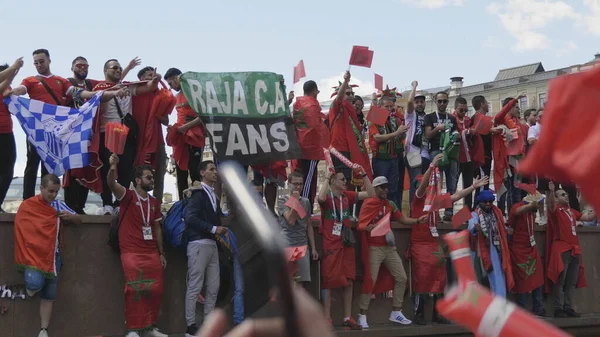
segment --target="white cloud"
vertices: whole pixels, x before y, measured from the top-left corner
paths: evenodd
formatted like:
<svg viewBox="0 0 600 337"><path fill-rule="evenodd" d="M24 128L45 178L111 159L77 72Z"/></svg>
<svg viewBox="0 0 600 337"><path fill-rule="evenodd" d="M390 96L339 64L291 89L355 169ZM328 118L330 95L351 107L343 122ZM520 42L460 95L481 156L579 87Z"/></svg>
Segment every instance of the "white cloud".
<svg viewBox="0 0 600 337"><path fill-rule="evenodd" d="M463 6L466 0L400 0L401 4L402 3L408 4L416 7L434 9L450 6Z"/></svg>
<svg viewBox="0 0 600 337"><path fill-rule="evenodd" d="M318 83L317 82L320 92L318 97L319 101L327 101L331 99L330 96L334 92L333 87L339 85L339 81L343 81L343 77L344 73L341 73L337 76L333 76L319 80ZM359 95L363 97L370 97L376 90L373 82L363 81L355 77L351 77L350 84L357 84L359 87L354 88L354 92ZM301 92L301 90L297 92Z"/></svg>
<svg viewBox="0 0 600 337"><path fill-rule="evenodd" d="M566 41L562 47L557 49L556 55L557 57L561 57L570 54L576 50L578 49L578 45L575 42L571 41Z"/></svg>
<svg viewBox="0 0 600 337"><path fill-rule="evenodd" d="M600 35L600 0L583 0L584 5L588 10L589 15L584 16L584 22L587 28L588 32L589 32L595 35Z"/></svg>
<svg viewBox="0 0 600 337"><path fill-rule="evenodd" d="M516 39L516 44L511 48L515 51L525 51L540 50L548 48L550 44L550 39L541 31L552 22L568 19L576 19L582 16L574 11L572 6L562 1L548 0L507 0L502 3L491 3L487 8L488 13L498 16L504 28ZM586 1L594 1L598 2L598 0L583 0Z"/></svg>

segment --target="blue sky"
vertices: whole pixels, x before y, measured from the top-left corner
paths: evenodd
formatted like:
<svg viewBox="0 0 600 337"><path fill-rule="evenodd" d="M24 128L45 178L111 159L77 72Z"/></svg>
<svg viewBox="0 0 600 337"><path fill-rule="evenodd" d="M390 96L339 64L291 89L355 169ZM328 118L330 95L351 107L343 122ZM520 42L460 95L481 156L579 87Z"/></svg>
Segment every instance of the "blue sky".
<svg viewBox="0 0 600 337"><path fill-rule="evenodd" d="M600 49L600 0L573 0L568 2L549 0L445 0L313 1L294 2L262 0L248 1L149 1L51 2L35 0L25 3L10 2L5 4L0 29L7 37L0 58L0 62L12 63L17 57L25 56L25 65L13 84L17 84L26 76L35 75L31 53L36 48L48 48L51 55L53 73L65 77L70 76L71 60L79 55L85 56L90 64L89 78L103 79L102 66L107 59L116 58L124 65L135 56L141 57L144 65L156 66L162 74L168 67L177 67L184 71L216 72L239 71L270 71L283 74L291 83L293 66L302 58L306 67L307 78L321 83L322 99L329 97L326 87L336 83L347 66L352 45L364 45L375 51L372 68L352 68L353 77L361 86L359 95L373 92L373 72L382 74L385 84L405 88L414 80L418 80L421 88L449 85L449 77L463 76L466 85L492 81L499 69L541 61L547 70L590 61ZM19 156L15 174L21 176L25 161L25 140L19 126L15 125ZM127 78L134 79L137 71L133 71ZM298 94L301 90L301 82L295 88Z"/></svg>

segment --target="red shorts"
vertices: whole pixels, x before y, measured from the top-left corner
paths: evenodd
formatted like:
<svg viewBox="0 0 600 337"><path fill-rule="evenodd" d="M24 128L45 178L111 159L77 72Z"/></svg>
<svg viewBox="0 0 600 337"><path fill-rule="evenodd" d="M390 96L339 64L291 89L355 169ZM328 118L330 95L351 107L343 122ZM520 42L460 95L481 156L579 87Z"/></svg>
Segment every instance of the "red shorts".
<svg viewBox="0 0 600 337"><path fill-rule="evenodd" d="M340 288L348 286L350 280L355 280L356 268L356 260L354 247L343 247L345 248L331 250L325 249L321 261L321 267L322 289L331 289Z"/></svg>

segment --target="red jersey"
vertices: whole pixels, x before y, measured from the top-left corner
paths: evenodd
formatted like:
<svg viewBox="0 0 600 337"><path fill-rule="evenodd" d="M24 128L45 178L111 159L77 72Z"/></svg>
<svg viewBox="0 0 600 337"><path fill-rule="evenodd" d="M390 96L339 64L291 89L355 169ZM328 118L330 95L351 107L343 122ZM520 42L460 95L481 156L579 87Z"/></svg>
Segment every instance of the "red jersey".
<svg viewBox="0 0 600 337"><path fill-rule="evenodd" d="M14 132L13 131L13 125L11 115L8 109L8 107L4 102L0 102L0 134L5 134ZM6 90L7 91L11 90L11 89L10 85Z"/></svg>
<svg viewBox="0 0 600 337"><path fill-rule="evenodd" d="M427 223L421 223L411 226L411 231L410 238L411 242L424 242L439 243L439 240L433 236L430 222L432 217L430 216ZM428 213L423 210L425 205L426 196L419 197L415 194L411 203L412 217L418 218ZM437 230L437 223L435 227Z"/></svg>
<svg viewBox="0 0 600 337"><path fill-rule="evenodd" d="M186 98L182 92L177 95L176 100L177 123L182 125L198 117L198 114L195 113L189 104Z"/></svg>
<svg viewBox="0 0 600 337"><path fill-rule="evenodd" d="M325 202L319 202L321 210L321 224L319 230L323 238L323 250L336 249L340 249L344 248L341 235L334 234L334 224L341 219L344 226L351 227L350 219L352 206L356 203L358 193L351 191L343 191L340 197L332 197L332 192L328 193Z"/></svg>
<svg viewBox="0 0 600 337"><path fill-rule="evenodd" d="M143 199L133 190L127 189L126 193L120 201L120 217L119 240L121 253L154 253L158 251L156 237L157 233L154 232L156 221L161 219L160 205L154 197L149 195L147 199ZM151 239L145 239L143 229L145 221L151 229Z"/></svg>
<svg viewBox="0 0 600 337"><path fill-rule="evenodd" d="M578 238L576 234L576 229L577 225L576 221L580 219L582 215L581 213L567 205L559 205L557 204L554 212L551 212L551 215L557 219L558 227L554 232L553 241L560 241L570 246L576 246L580 254L579 242ZM575 251L572 253L576 253Z"/></svg>
<svg viewBox="0 0 600 337"><path fill-rule="evenodd" d="M52 91L58 100L58 103L45 88L43 84L34 76L27 77L22 81L21 85L25 87L30 98L54 105L61 105L66 106L70 99L67 94L72 85L67 79L55 75L51 75L47 77L39 75L42 79Z"/></svg>
<svg viewBox="0 0 600 337"><path fill-rule="evenodd" d="M398 221L402 216L402 214L394 202L387 200L387 204L383 206L373 220L372 223L376 223L380 221L387 212L391 211L392 213L390 217L390 221L395 220L393 221ZM369 246L388 246L385 236L381 236L371 237L371 233L367 233L367 241Z"/></svg>

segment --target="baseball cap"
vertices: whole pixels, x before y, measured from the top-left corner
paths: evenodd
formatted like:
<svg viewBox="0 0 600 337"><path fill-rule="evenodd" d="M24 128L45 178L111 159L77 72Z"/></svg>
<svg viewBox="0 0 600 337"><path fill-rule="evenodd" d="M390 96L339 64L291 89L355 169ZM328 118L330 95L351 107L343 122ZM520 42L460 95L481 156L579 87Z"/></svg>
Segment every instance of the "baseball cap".
<svg viewBox="0 0 600 337"><path fill-rule="evenodd" d="M384 176L377 176L373 181L372 185L373 187L377 187L383 185L385 185L389 183L386 177Z"/></svg>

